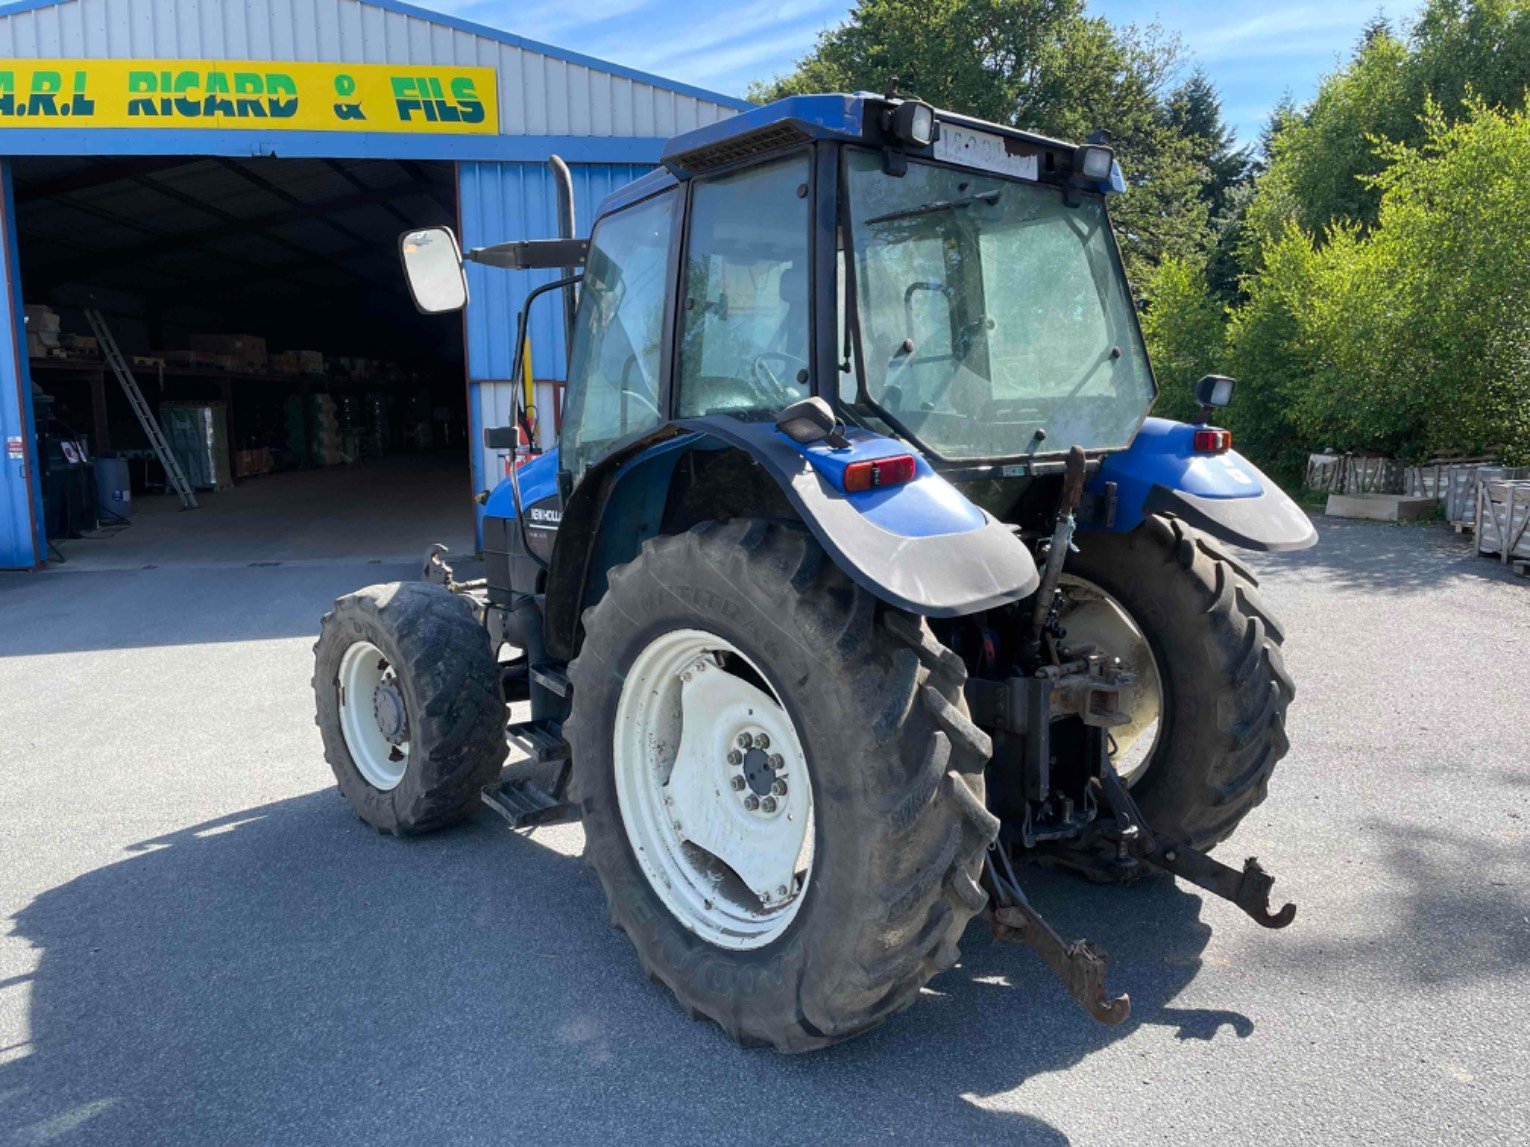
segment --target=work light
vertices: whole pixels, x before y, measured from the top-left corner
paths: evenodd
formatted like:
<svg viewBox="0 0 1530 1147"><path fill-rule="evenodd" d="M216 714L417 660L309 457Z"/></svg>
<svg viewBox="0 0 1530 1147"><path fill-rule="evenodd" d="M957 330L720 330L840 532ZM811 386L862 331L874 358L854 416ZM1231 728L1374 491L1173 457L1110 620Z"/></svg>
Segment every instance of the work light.
<svg viewBox="0 0 1530 1147"><path fill-rule="evenodd" d="M1087 180L1104 182L1109 179L1114 160L1113 149L1104 145L1091 144L1079 147L1075 153L1075 171Z"/></svg>
<svg viewBox="0 0 1530 1147"><path fill-rule="evenodd" d="M936 122L934 110L930 105L914 100L904 100L892 111L889 130L899 141L909 146L922 147L930 146L934 140L936 132Z"/></svg>

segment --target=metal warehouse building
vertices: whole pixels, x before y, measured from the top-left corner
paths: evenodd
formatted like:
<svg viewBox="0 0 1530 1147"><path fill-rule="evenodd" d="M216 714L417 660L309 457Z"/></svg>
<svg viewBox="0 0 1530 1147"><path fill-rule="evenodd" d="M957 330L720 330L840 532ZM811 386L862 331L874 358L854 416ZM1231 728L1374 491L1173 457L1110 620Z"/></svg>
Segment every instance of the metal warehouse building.
<svg viewBox="0 0 1530 1147"><path fill-rule="evenodd" d="M23 569L77 555L104 532L169 537L242 505L266 507L265 531L323 531L364 497L403 508L430 494L466 523L471 493L495 484L507 460L482 446L482 428L508 422L514 312L528 278L473 266L465 317L421 317L411 304L397 260L398 234L411 227L449 222L467 247L556 234L555 189L545 161L556 152L571 165L581 229L604 194L656 164L664 138L732 114L743 102L388 0L26 0L0 7L0 280L10 304L0 325L0 429L7 446L0 486L0 568ZM555 306L533 316L532 341L540 436L551 438L564 353ZM124 385L111 364L110 343L185 469L202 509L182 517Z"/></svg>

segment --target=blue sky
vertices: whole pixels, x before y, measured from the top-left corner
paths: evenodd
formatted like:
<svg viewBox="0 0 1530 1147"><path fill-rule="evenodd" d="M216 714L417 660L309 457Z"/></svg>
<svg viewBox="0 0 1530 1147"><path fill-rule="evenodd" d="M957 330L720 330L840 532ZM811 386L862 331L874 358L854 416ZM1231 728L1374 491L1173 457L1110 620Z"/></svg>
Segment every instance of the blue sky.
<svg viewBox="0 0 1530 1147"><path fill-rule="evenodd" d="M749 82L783 72L812 45L817 32L842 21L852 6L844 0L422 0L424 6L728 94L742 94ZM1145 3L1122 0L1090 0L1090 10L1121 24L1156 22L1181 36L1191 60L1202 64L1222 93L1226 117L1246 141L1255 139L1270 109L1288 89L1299 103L1313 96L1320 78L1347 56L1365 23L1379 11L1397 23L1414 15L1420 0L1329 0L1323 3L1238 0L1167 0Z"/></svg>

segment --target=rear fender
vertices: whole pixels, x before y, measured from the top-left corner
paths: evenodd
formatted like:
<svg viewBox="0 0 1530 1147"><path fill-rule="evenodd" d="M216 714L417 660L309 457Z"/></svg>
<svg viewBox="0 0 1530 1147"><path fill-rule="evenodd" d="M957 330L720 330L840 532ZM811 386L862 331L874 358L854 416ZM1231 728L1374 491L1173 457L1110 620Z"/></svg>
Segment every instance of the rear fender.
<svg viewBox="0 0 1530 1147"><path fill-rule="evenodd" d="M789 508L814 535L837 566L876 597L900 609L930 617L952 617L985 610L1033 594L1040 580L1030 553L1013 531L970 502L919 458L914 480L898 486L847 495L840 487L840 475L850 462L913 452L902 443L852 429L850 448L796 445L768 422L747 422L724 414L674 422L590 469L565 505L547 587L548 646L563 657L572 655L579 612L599 597L607 570L635 556L643 538L660 533L679 463L686 453L699 450L743 452L785 497L761 498L754 512L778 515Z"/></svg>
<svg viewBox="0 0 1530 1147"><path fill-rule="evenodd" d="M1265 474L1235 450L1220 454L1197 453L1192 447L1196 427L1160 418L1148 418L1127 450L1107 456L1086 489L1102 507L1108 494L1107 483L1115 485L1114 516L1107 521L1081 521L1080 529L1127 533L1153 514L1170 514L1229 544L1253 550L1280 551L1306 549L1316 543L1318 535L1307 515Z"/></svg>

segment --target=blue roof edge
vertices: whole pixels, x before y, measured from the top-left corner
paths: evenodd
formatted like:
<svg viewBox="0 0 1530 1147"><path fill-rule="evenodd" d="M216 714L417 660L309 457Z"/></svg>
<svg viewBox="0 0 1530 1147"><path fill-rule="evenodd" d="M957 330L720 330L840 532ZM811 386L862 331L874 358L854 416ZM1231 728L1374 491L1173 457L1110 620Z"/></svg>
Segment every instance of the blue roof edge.
<svg viewBox="0 0 1530 1147"><path fill-rule="evenodd" d="M679 181L667 168L661 166L613 190L598 204L595 214L597 219L605 215L633 204L661 191L678 185Z"/></svg>
<svg viewBox="0 0 1530 1147"><path fill-rule="evenodd" d="M813 139L831 138L856 139L862 134L865 99L870 98L867 92L850 94L819 94L791 96L765 105L752 105L738 115L672 137L665 146L661 160L679 175L688 174L683 164L677 164L677 158L688 152L722 142L772 124L791 123Z"/></svg>
<svg viewBox="0 0 1530 1147"><path fill-rule="evenodd" d="M542 42L399 0L354 0L359 3L435 23L510 46L532 51L551 57L741 111L758 106L744 99L709 90ZM13 0L0 4L0 17L56 6L73 0Z"/></svg>

